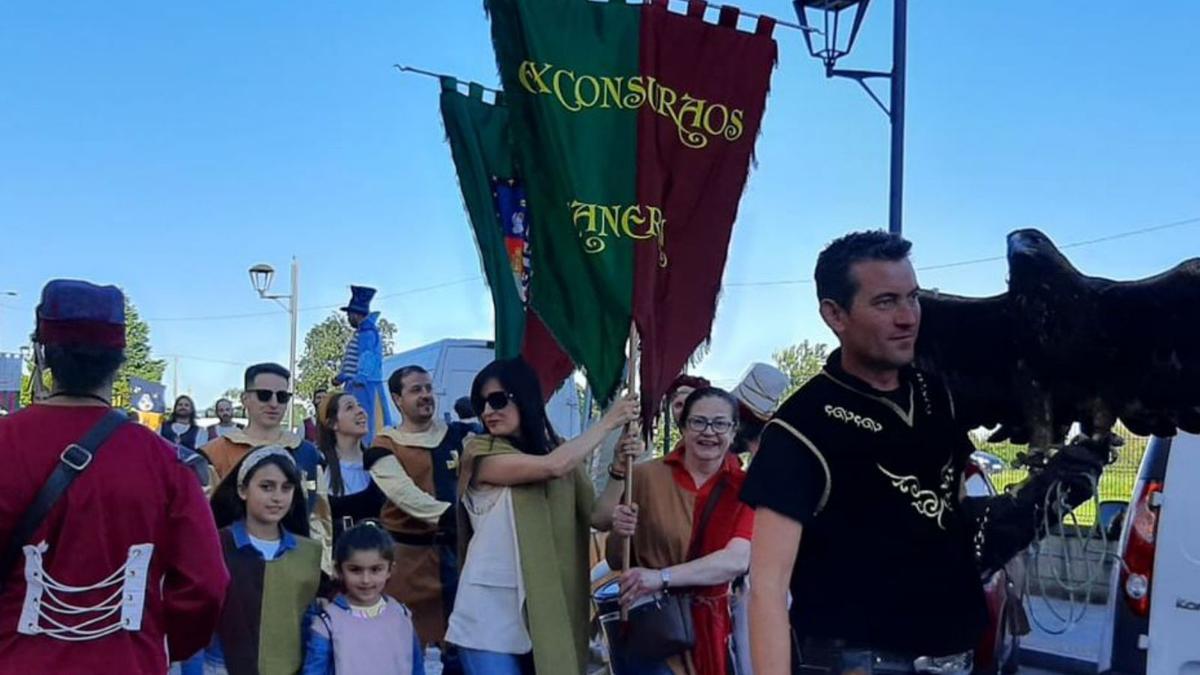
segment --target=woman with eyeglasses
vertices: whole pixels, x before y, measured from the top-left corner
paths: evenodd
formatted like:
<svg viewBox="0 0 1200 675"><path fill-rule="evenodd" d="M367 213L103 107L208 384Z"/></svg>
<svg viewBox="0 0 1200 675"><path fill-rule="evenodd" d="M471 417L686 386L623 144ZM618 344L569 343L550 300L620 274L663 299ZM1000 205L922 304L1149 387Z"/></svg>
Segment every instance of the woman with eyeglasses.
<svg viewBox="0 0 1200 675"><path fill-rule="evenodd" d="M632 507L619 504L623 491L609 489L597 505L594 523L599 527L611 524L612 534L608 540L608 559L614 570L619 568L624 539L632 538L632 566L620 579L621 605L635 612L647 611L645 601L661 594L682 594L690 606L695 639L692 649L665 655L660 645L645 645L616 634L608 636L615 675L725 675L730 672L728 643L731 633L729 602L730 582L748 571L754 512L738 500L745 474L736 455L728 452L737 428L738 400L720 388L700 387L687 396L681 411L682 441L672 452L660 459L638 464L634 469ZM610 471L613 482L625 478L615 467Z"/></svg>
<svg viewBox="0 0 1200 675"><path fill-rule="evenodd" d="M589 531L594 492L582 464L609 434L638 417L639 406L636 398L619 399L602 418L581 436L565 442L557 436L546 417L542 393L535 371L521 359L495 361L477 375L471 389L471 402L487 432L468 441L462 460L460 482L460 550L465 548L465 559L446 639L457 646L466 675L584 675L587 667L589 624ZM621 446L634 451L641 441L625 438Z"/></svg>

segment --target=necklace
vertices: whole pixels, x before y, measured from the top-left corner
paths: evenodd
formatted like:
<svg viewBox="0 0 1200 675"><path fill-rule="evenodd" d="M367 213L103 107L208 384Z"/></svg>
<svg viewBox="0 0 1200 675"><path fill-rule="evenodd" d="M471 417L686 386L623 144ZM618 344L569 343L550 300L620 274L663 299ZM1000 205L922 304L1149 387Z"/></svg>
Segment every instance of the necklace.
<svg viewBox="0 0 1200 675"><path fill-rule="evenodd" d="M91 399L99 402L111 407L111 402L108 400L98 395L90 393L81 393L64 391L51 394L48 398L52 399L64 397L81 398Z"/></svg>

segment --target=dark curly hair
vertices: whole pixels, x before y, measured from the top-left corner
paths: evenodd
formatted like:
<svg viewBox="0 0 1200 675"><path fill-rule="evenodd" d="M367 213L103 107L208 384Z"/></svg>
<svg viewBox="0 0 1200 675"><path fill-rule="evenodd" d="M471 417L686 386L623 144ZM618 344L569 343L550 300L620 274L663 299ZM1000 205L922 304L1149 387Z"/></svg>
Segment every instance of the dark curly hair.
<svg viewBox="0 0 1200 675"><path fill-rule="evenodd" d="M867 261L878 261L893 262L903 260L908 257L912 244L899 235L877 230L850 233L833 241L819 254L814 275L818 301L829 300L848 311L858 288L857 283L851 274L851 268L855 263Z"/></svg>

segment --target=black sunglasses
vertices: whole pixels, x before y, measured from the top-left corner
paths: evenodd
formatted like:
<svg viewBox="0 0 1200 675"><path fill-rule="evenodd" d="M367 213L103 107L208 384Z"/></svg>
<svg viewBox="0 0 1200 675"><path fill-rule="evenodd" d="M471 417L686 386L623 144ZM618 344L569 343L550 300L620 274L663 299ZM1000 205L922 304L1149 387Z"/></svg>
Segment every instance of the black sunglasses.
<svg viewBox="0 0 1200 675"><path fill-rule="evenodd" d="M481 417L488 406L494 411L498 411L502 410L508 406L510 401L514 398L512 394L507 392L500 391L494 392L483 398L481 402L475 408L476 415Z"/></svg>
<svg viewBox="0 0 1200 675"><path fill-rule="evenodd" d="M249 389L246 393L253 393L259 402L266 403L270 401L273 395L279 404L287 404L292 397L292 393L288 391L275 391L267 389Z"/></svg>

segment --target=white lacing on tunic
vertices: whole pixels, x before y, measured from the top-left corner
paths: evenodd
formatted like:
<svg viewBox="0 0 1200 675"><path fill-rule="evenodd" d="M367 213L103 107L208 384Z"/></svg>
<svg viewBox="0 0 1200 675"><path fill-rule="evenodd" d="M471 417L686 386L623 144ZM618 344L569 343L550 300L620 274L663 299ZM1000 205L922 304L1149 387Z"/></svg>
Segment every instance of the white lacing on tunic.
<svg viewBox="0 0 1200 675"><path fill-rule="evenodd" d="M17 632L27 635L41 635L65 641L87 641L101 638L121 631L140 631L143 613L148 570L153 551L153 543L130 546L124 565L104 579L88 586L73 586L62 583L51 577L43 567L43 555L49 547L43 542L37 546L24 546L26 592ZM75 594L112 591L105 599L89 606L72 604Z"/></svg>

